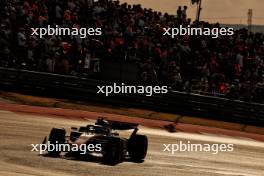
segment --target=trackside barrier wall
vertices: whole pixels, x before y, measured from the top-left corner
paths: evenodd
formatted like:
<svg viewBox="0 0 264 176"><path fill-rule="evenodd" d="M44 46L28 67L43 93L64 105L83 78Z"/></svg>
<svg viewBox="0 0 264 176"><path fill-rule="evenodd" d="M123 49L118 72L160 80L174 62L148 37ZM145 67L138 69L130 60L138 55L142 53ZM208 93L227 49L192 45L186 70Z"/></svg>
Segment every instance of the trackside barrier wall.
<svg viewBox="0 0 264 176"><path fill-rule="evenodd" d="M185 115L195 115L204 116L211 118L240 123L260 126L264 126L264 104L252 103L229 99L195 94L192 93L180 92L170 90L168 94L161 95L156 95L149 97L142 95L128 95L120 94L107 97L103 95L97 94L98 89L97 86L104 85L112 85L112 83L110 82L95 80L84 78L46 73L12 69L0 68L0 87L11 88L17 90L25 90L34 92L40 90L53 95L64 97L77 99L98 101L111 104L116 104L130 107L147 108L166 112L170 112Z"/></svg>

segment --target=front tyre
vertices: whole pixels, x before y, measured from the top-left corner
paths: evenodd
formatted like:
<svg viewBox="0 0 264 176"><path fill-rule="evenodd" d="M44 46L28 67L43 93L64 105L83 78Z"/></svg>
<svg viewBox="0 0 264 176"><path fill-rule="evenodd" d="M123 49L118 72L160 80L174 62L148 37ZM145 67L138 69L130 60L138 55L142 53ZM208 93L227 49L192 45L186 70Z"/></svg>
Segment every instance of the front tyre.
<svg viewBox="0 0 264 176"><path fill-rule="evenodd" d="M48 141L50 145L55 145L53 146L60 144L64 144L65 142L65 136L66 132L65 129L57 128L53 128L50 133L49 136L49 137ZM57 147L54 147L54 150L48 151L48 155L49 154L52 156L59 156L61 152L62 151L57 151L55 148Z"/></svg>

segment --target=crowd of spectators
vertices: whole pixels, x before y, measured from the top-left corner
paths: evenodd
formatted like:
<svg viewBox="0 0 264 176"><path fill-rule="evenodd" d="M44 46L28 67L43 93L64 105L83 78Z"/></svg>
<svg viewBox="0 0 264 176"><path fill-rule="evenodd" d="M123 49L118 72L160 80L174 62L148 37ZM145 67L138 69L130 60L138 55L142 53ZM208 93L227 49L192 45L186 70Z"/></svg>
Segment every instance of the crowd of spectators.
<svg viewBox="0 0 264 176"><path fill-rule="evenodd" d="M118 1L106 0L67 0L63 1L55 0L0 0L0 66L4 67L34 70L62 74L68 74L84 76L93 73L100 72L100 60L112 60L136 63L141 67L141 81L146 84L166 84L176 90L185 91L193 91L200 93L214 95L224 95L230 98L252 101L264 101L264 33L250 33L245 29L237 30L233 36L221 36L214 38L207 36L179 36L172 38L163 35L163 27L176 27L180 25L200 27L219 27L219 24L212 24L205 22L192 22L187 16L187 6L180 7L176 10L175 15L171 15L144 8L139 5L122 4ZM83 39L77 36L47 36L41 39L31 35L31 27L44 27L48 25L58 25L70 28L74 26L102 28L103 36L88 37Z"/></svg>

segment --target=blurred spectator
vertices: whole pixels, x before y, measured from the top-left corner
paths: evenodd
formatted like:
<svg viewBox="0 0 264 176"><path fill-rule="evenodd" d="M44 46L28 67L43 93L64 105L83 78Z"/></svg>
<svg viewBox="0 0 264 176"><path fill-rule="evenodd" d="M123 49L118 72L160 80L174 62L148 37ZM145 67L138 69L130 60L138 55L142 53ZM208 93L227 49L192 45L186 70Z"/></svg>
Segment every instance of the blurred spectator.
<svg viewBox="0 0 264 176"><path fill-rule="evenodd" d="M141 81L145 84L167 84L178 90L192 91L212 95L226 95L230 98L251 101L264 101L263 95L264 57L264 35L260 33L250 33L245 29L239 30L232 36L221 36L216 39L206 36L178 36L174 39L163 35L163 27L176 27L180 25L202 27L219 27L219 24L210 24L206 22L192 22L187 17L187 6L179 6L175 15L163 14L150 9L143 8L139 5L120 4L119 1L105 0L67 0L63 1L47 0L40 1L36 0L2 0L0 6L0 66L19 68L63 74L71 74L84 76L101 71L100 60L112 60L138 63L141 67ZM56 24L65 27L101 27L103 32L102 36L84 38L69 36L46 36L42 39L31 36L30 27L45 27Z"/></svg>

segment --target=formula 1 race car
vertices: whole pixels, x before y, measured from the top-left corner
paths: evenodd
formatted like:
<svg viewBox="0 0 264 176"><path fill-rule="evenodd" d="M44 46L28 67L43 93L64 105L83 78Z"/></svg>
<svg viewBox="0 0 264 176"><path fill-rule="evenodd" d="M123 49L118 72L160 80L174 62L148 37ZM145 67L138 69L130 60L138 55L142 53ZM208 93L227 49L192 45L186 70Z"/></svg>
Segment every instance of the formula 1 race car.
<svg viewBox="0 0 264 176"><path fill-rule="evenodd" d="M79 156L86 157L94 155L99 156L102 162L106 164L113 165L123 162L125 160L130 160L136 162L143 162L146 156L148 147L148 140L147 136L137 134L138 130L138 124L113 121L105 120L102 118L96 121L95 125L89 125L78 128L74 127L71 128L70 136L66 136L66 130L62 128L54 128L51 130L47 142L47 136L42 143L53 145L53 150L46 150L50 156L57 157L61 155L62 152L78 157ZM133 130L133 131L128 138L120 137L116 130Z"/></svg>

